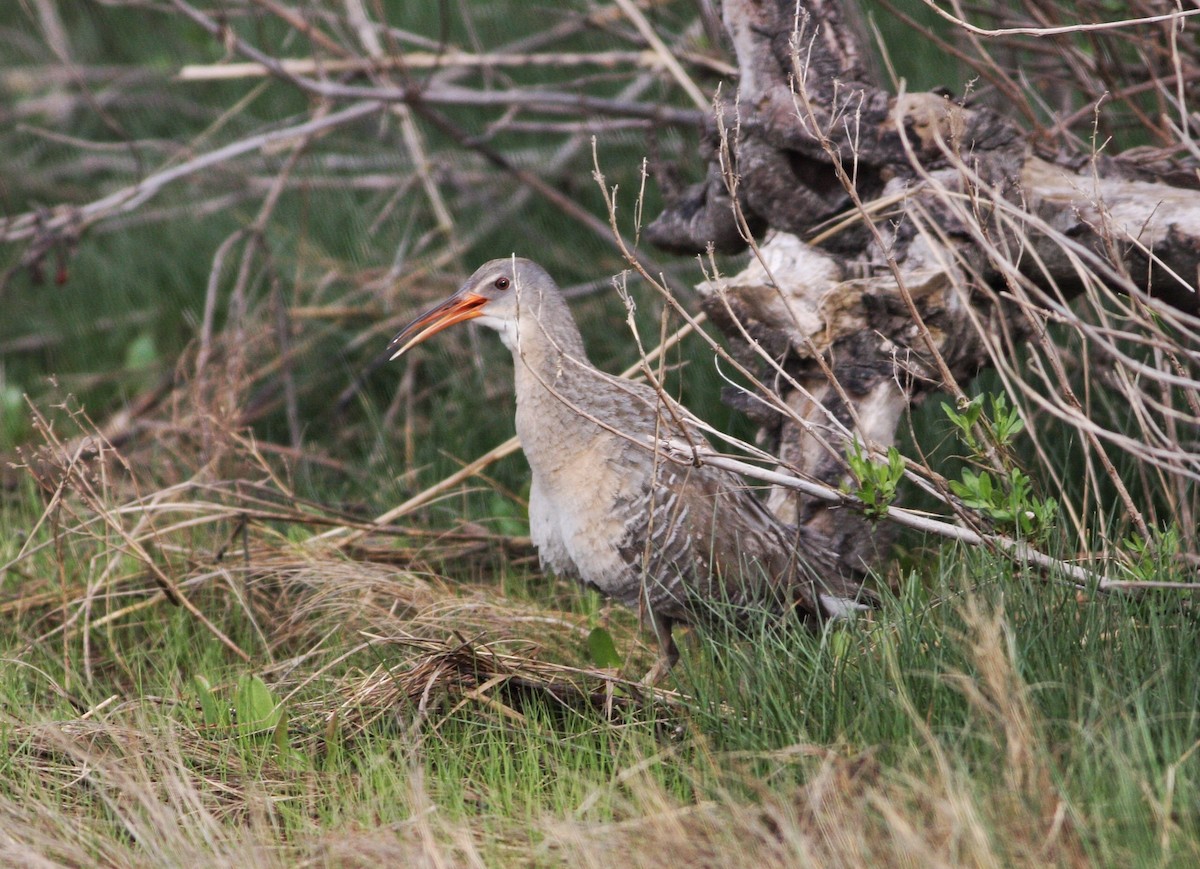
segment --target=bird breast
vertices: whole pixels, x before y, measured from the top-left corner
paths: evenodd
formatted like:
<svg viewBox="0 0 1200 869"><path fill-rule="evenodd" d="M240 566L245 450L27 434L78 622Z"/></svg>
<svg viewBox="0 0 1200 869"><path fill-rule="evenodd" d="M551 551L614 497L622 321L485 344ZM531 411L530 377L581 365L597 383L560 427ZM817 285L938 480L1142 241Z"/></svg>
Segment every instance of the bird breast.
<svg viewBox="0 0 1200 869"><path fill-rule="evenodd" d="M688 554L693 545L684 496L675 507L678 486L661 486L658 477L668 463L629 438L652 440L660 429L655 414L657 396L645 385L615 381L587 366L530 352L526 358L517 353L517 430L532 472L530 499L531 536L543 564L556 573L574 577L631 607L644 600L654 609L669 610L673 617L683 617L681 584L696 566Z"/></svg>
<svg viewBox="0 0 1200 869"><path fill-rule="evenodd" d="M618 543L625 538L628 513L622 506L634 501L637 475L617 466L604 448L604 444L598 437L590 444L573 449L558 467L539 467L531 457L532 481L530 495L530 516L531 536L543 564L557 574L573 576L628 604L636 604L636 581Z"/></svg>

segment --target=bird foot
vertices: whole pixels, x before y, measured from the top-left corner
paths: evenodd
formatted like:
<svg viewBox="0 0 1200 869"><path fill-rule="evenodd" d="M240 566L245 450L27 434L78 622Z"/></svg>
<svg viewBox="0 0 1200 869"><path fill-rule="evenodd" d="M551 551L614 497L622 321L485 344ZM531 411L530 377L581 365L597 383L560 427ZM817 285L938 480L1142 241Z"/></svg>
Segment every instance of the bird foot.
<svg viewBox="0 0 1200 869"><path fill-rule="evenodd" d="M672 636L672 620L667 617L648 608L647 613L650 624L658 641L660 655L656 662L641 680L641 684L648 687L653 687L665 678L680 658L679 652Z"/></svg>

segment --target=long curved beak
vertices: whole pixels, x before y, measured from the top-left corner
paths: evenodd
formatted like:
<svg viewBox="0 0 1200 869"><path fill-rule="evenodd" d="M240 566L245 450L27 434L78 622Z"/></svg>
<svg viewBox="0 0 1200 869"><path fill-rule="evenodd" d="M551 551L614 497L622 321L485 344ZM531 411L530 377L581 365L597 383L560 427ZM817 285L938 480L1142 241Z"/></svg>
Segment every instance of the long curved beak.
<svg viewBox="0 0 1200 869"><path fill-rule="evenodd" d="M425 339L450 326L480 316L484 305L489 301L488 297L469 292L458 292L419 316L398 333L389 343L388 348L392 353L389 359L394 360Z"/></svg>

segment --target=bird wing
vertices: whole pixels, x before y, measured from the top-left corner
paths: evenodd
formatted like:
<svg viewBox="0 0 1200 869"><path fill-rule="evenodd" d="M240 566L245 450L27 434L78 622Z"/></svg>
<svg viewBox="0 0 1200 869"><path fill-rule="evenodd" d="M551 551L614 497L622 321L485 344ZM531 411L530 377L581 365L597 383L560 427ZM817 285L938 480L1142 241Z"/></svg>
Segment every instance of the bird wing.
<svg viewBox="0 0 1200 869"><path fill-rule="evenodd" d="M630 567L626 575L639 585L621 596L627 599L635 595L672 618L687 619L689 606L697 600L724 602L739 608L761 606L776 610L797 606L816 615L822 614L821 593L840 597L858 583L841 577L833 553L816 545L803 531L782 524L760 501L739 475L706 465L693 466L646 447L679 436L707 449L709 445L686 410L646 385L622 381L615 385L624 398L605 410L606 417L628 432L641 435L622 440L614 460L622 466L641 469L640 482L616 508L626 517L619 546L621 557Z"/></svg>
<svg viewBox="0 0 1200 869"><path fill-rule="evenodd" d="M707 450L709 445L694 417L686 409L648 385L602 374L586 393L586 410L625 436L606 439L610 467L625 474L626 482L610 512L623 518L617 547L624 570L605 591L632 606L640 602L673 619L691 621L697 601L726 602L735 608L762 607L777 611L798 607L818 617L845 611L839 604L856 600L860 586L857 578L844 576L835 553L817 544L805 530L780 523L738 474L706 465L686 464L662 452L658 445L670 439L683 439Z"/></svg>
<svg viewBox="0 0 1200 869"><path fill-rule="evenodd" d="M819 615L818 581L832 565L832 558L788 534L789 528L779 523L737 476L709 467L682 465L662 455L641 496L642 503L629 505L621 555L635 568L633 574L653 583L647 600L677 619L685 617L677 611L698 599L743 609L761 606L775 611L796 606Z"/></svg>

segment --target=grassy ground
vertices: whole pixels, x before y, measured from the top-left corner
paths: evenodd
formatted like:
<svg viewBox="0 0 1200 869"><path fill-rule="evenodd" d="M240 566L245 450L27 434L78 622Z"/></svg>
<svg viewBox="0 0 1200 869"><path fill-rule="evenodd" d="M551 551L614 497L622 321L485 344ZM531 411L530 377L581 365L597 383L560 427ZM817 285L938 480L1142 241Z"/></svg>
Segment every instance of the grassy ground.
<svg viewBox="0 0 1200 869"><path fill-rule="evenodd" d="M524 518L525 468L515 456L353 546L336 532L407 499L512 434L507 359L495 342L448 334L397 369L371 369L394 325L484 257L531 248L583 296L575 303L597 362L614 371L631 362L623 304L584 285L622 267L607 244L536 201L505 214L518 189L427 133L463 236L474 243L426 273L445 241L420 196L392 197L410 175L394 127L380 122L328 139L270 215L256 249L240 235L221 265L222 243L253 223L281 156L163 193L156 217L101 224L63 251L63 284L53 250L37 274L16 244L3 251L0 387L0 865L843 865L847 866L1194 865L1200 859L1198 630L1180 595L1094 598L981 553L909 541L885 579L898 590L872 618L821 635L767 620L736 635L689 635L674 681L651 699L630 683L654 658L631 614L537 572ZM12 88L14 112L41 103L0 134L5 211L93 199L185 150L308 108L287 88L240 84L182 87L165 79L180 63L220 58L220 46L178 21L147 30L144 12L88 4L62 10L78 64L132 64L158 78L55 116L66 91ZM671 354L671 388L715 425L750 430L715 399L722 380L698 341ZM646 137L622 132L600 142L601 163L612 182L637 190ZM0 10L4 43L28 65L49 62L27 10ZM560 169L555 182L599 214L587 147ZM400 4L392 19L415 32L438 33L442 22L426 10L455 4ZM497 39L529 22L479 7L479 32ZM662 303L633 287L642 334L657 336ZM215 275L214 337L204 366L197 363L210 276ZM89 161L40 126L109 144ZM510 145L530 163L550 160L553 149L531 134ZM379 189L317 184L371 171L393 178ZM654 145L683 160L695 144L672 134ZM602 638L612 637L621 664L606 670ZM931 74L915 50L895 59L920 67L901 74ZM673 263L683 285L696 279L693 265ZM659 8L656 24L670 28L677 10ZM917 436L946 438L927 418ZM452 29L448 37L468 45L479 35ZM504 218L472 237L493 210Z"/></svg>
<svg viewBox="0 0 1200 869"><path fill-rule="evenodd" d="M588 632L603 624L635 676L651 660L631 617L510 563L481 583L391 566L361 553L350 558L257 524L219 561L210 555L229 539L230 521L202 531L170 527L171 509L160 510L159 562L169 567L178 553L205 562L182 587L211 624L153 597L143 564L117 553L112 528L65 533L52 514L34 531L45 501L28 488L3 514L6 563L20 545L44 547L5 577L0 730L7 744L0 796L5 831L0 857L7 864L260 865L398 863L458 864L740 865L1192 865L1199 856L1195 747L1200 714L1192 663L1200 652L1192 615L1167 600L1089 600L974 552L944 551L871 621L820 635L765 620L741 635L692 637L674 683L653 703L592 667Z"/></svg>

